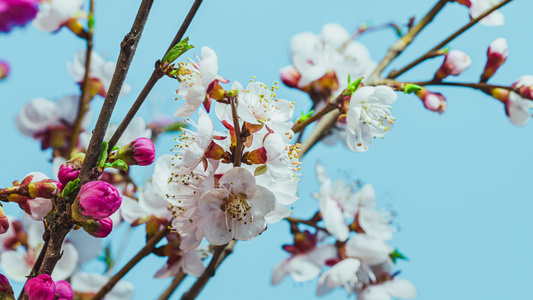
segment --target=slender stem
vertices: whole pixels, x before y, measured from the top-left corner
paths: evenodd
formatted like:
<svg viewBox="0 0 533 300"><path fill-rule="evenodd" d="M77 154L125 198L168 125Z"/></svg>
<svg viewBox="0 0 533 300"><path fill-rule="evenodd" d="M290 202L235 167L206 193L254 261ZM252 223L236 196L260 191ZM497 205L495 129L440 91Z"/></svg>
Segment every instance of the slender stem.
<svg viewBox="0 0 533 300"><path fill-rule="evenodd" d="M498 85L494 85L483 83L469 83L451 82L429 81L425 81L423 82L411 82L414 84L422 86L427 85L435 85L448 86L467 87L480 90L492 89L497 88L504 89L517 92L514 87L508 86Z"/></svg>
<svg viewBox="0 0 533 300"><path fill-rule="evenodd" d="M186 275L180 267L180 271L176 275L167 289L162 293L158 299L159 300L168 300L172 295L187 275L187 273Z"/></svg>
<svg viewBox="0 0 533 300"><path fill-rule="evenodd" d="M500 2L469 22L464 26L452 34L430 50L420 57L407 65L403 68L398 71L393 71L389 74L387 78L394 79L401 75L415 66L429 58L433 57L435 52L442 48L454 39L463 33L477 23L482 19L494 11L500 8L513 0L506 0L501 2Z"/></svg>
<svg viewBox="0 0 533 300"><path fill-rule="evenodd" d="M330 112L336 109L337 107L336 105L332 103L328 103L324 108L310 117L304 121L302 122L297 122L292 128L293 132L296 133L301 131L309 125L325 115Z"/></svg>
<svg viewBox="0 0 533 300"><path fill-rule="evenodd" d="M80 103L79 104L76 121L72 130L72 134L68 150L66 154L68 158L72 157L72 152L76 146L78 142L78 138L81 130L83 120L86 113L89 108L89 104L91 96L89 90L89 84L90 78L89 78L91 59L92 52L93 46L93 36L94 32L90 29L87 33L86 40L87 47L86 51L85 66L85 71L81 89ZM90 1L89 15L93 16L94 12L94 0Z"/></svg>
<svg viewBox="0 0 533 300"><path fill-rule="evenodd" d="M161 67L161 63L159 60L155 65L155 69L143 89L115 132L109 142L108 152L111 152L113 148L136 114L144 102L146 98L160 78L164 76L164 71ZM203 0L196 0L193 4L181 26L163 57L163 59L172 48L176 44L182 39Z"/></svg>
<svg viewBox="0 0 533 300"><path fill-rule="evenodd" d="M301 159L302 157L316 144L329 133L329 131L335 124L337 120L341 113L340 111L335 110L328 113L323 117L321 119L317 124L315 128L307 138L306 138L301 145L299 155Z"/></svg>
<svg viewBox="0 0 533 300"><path fill-rule="evenodd" d="M208 266L200 277L196 281L190 289L182 296L181 300L191 300L196 298L200 292L205 286L211 277L215 276L215 271L220 265L233 251L234 246L237 241L233 240L226 245L216 247L212 258Z"/></svg>
<svg viewBox="0 0 533 300"><path fill-rule="evenodd" d="M369 77L369 83L373 81L379 80L381 74L386 67L400 54L404 51L404 50L414 39L433 19L436 16L449 0L439 0L435 6L426 14L420 22L411 28L408 33L399 40L393 45L391 46L389 50L385 56L373 72Z"/></svg>
<svg viewBox="0 0 533 300"><path fill-rule="evenodd" d="M172 48L175 45L182 40L184 35L186 31L193 19L201 4L202 4L202 0L195 0L195 1L192 6L187 15L180 28L161 60L165 57Z"/></svg>
<svg viewBox="0 0 533 300"><path fill-rule="evenodd" d="M241 139L241 133L240 128L237 111L237 97L231 97L230 100L233 122L235 133L236 143L234 151L234 167L238 167L241 165L241 161L243 148L243 142Z"/></svg>
<svg viewBox="0 0 533 300"><path fill-rule="evenodd" d="M110 140L109 145L108 152L111 152L113 148L116 144L134 117L157 82L164 74L162 70L158 66L153 72L142 90L134 103L122 121Z"/></svg>
<svg viewBox="0 0 533 300"><path fill-rule="evenodd" d="M102 143L115 105L127 74L143 31L154 0L143 0L141 4L135 20L130 31L125 37L121 44L121 50L107 94L88 148L87 154L80 172L81 185L86 183L99 174L95 169L100 152Z"/></svg>
<svg viewBox="0 0 533 300"><path fill-rule="evenodd" d="M112 277L109 280L93 297L92 300L98 300L103 298L116 284L121 279L140 261L145 257L150 254L155 247L157 243L165 237L170 231L169 226L165 226L165 228L161 230L149 240L146 244L126 265L118 272Z"/></svg>
<svg viewBox="0 0 533 300"><path fill-rule="evenodd" d="M317 229L325 232L328 233L327 229L323 228L319 226L314 222L310 220L303 220L296 218L290 217L286 217L285 220L286 220L290 223L298 223L307 225L313 227Z"/></svg>

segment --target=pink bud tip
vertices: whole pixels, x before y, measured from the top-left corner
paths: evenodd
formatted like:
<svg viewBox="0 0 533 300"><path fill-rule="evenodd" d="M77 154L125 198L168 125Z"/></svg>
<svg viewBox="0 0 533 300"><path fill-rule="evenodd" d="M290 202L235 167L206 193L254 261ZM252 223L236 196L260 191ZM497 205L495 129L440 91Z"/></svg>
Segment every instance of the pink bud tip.
<svg viewBox="0 0 533 300"><path fill-rule="evenodd" d="M83 224L83 228L86 232L95 237L100 238L104 238L108 236L111 232L113 227L113 223L112 219L108 218L105 218L97 221L91 220L85 221Z"/></svg>
<svg viewBox="0 0 533 300"><path fill-rule="evenodd" d="M8 63L5 61L0 61L0 80L3 79L8 76L10 68Z"/></svg>
<svg viewBox="0 0 533 300"><path fill-rule="evenodd" d="M14 293L10 284L6 276L0 274L0 299L12 300L16 299L14 297Z"/></svg>
<svg viewBox="0 0 533 300"><path fill-rule="evenodd" d="M445 98L442 94L438 93L433 93L426 90L427 89L422 89L416 93L422 101L424 105L428 110L440 113L440 114L444 113L447 107L447 103Z"/></svg>
<svg viewBox="0 0 533 300"><path fill-rule="evenodd" d="M138 165L142 166L149 165L153 163L155 159L155 148L152 141L147 138L138 138L130 144L133 148L133 157Z"/></svg>
<svg viewBox="0 0 533 300"><path fill-rule="evenodd" d="M55 293L58 300L73 300L74 298L74 293L71 287L70 283L67 282L62 280L55 283L56 289Z"/></svg>
<svg viewBox="0 0 533 300"><path fill-rule="evenodd" d="M481 82L485 82L491 77L492 77L497 70L505 61L507 57L508 51L507 41L503 38L498 38L491 43L488 49L487 54L487 62L481 77Z"/></svg>
<svg viewBox="0 0 533 300"><path fill-rule="evenodd" d="M289 87L297 88L298 87L298 83L301 77L301 75L297 69L295 67L291 66L286 66L280 70L280 76L283 83Z"/></svg>
<svg viewBox="0 0 533 300"><path fill-rule="evenodd" d="M435 79L439 80L444 78L450 75L455 75L455 76L460 74L470 66L471 60L469 56L465 53L461 51L457 50L452 50L447 53L445 59L443 63L435 75Z"/></svg>
<svg viewBox="0 0 533 300"><path fill-rule="evenodd" d="M106 218L116 212L121 205L122 199L117 189L112 185L106 182L100 181L92 181L82 186L76 199L72 207L72 216L74 220L82 222L91 219L98 220Z"/></svg>
<svg viewBox="0 0 533 300"><path fill-rule="evenodd" d="M28 296L28 300L53 300L55 296L55 284L50 275L42 274L38 276L28 280L25 286L24 285L24 290L27 296Z"/></svg>
<svg viewBox="0 0 533 300"><path fill-rule="evenodd" d="M58 174L58 178L61 183L65 185L70 181L74 181L78 176L85 157L85 153L80 153L65 163L61 165Z"/></svg>
<svg viewBox="0 0 533 300"><path fill-rule="evenodd" d="M23 26L30 21L36 16L38 9L39 0L11 0L9 1L2 1L2 6L0 12L0 32L8 32L12 30L16 26Z"/></svg>

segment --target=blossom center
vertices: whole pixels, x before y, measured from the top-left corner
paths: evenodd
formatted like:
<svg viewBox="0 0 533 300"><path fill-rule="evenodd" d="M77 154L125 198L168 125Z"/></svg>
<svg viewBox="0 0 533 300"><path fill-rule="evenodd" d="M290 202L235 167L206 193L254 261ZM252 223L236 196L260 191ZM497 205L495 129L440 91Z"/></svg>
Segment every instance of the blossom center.
<svg viewBox="0 0 533 300"><path fill-rule="evenodd" d="M242 194L235 195L231 194L226 198L225 198L221 206L221 210L222 209L226 215L230 217L232 221L243 221L244 219L244 224L247 224L247 221L252 222L253 220L253 216L251 211L251 207L246 199L246 195Z"/></svg>

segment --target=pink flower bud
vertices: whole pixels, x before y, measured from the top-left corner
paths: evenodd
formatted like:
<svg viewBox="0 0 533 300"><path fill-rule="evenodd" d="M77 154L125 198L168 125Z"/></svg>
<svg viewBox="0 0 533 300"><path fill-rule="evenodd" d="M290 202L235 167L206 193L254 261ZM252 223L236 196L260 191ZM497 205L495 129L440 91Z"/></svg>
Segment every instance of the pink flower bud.
<svg viewBox="0 0 533 300"><path fill-rule="evenodd" d="M100 238L104 238L108 236L111 232L113 227L113 223L112 219L108 218L103 218L105 219L97 220L98 221L93 220L89 220L84 222L83 224L83 228L86 232L95 237Z"/></svg>
<svg viewBox="0 0 533 300"><path fill-rule="evenodd" d="M24 290L27 296L28 296L28 300L53 300L55 296L55 284L50 275L42 274L38 276L28 280L24 286Z"/></svg>
<svg viewBox="0 0 533 300"><path fill-rule="evenodd" d="M74 181L77 178L85 157L85 153L80 153L65 163L61 165L58 174L58 178L61 183L65 185L70 181Z"/></svg>
<svg viewBox="0 0 533 300"><path fill-rule="evenodd" d="M15 299L13 290L6 276L0 274L0 299L13 300Z"/></svg>
<svg viewBox="0 0 533 300"><path fill-rule="evenodd" d="M99 220L108 217L118 210L121 204L122 199L117 189L112 185L106 182L100 181L92 181L82 186L75 201L72 206L72 216L74 220L82 222L91 219Z"/></svg>
<svg viewBox="0 0 533 300"><path fill-rule="evenodd" d="M67 282L62 280L61 281L57 281L55 284L56 289L55 292L56 298L59 300L73 300L74 298L74 293L71 287L70 283Z"/></svg>
<svg viewBox="0 0 533 300"><path fill-rule="evenodd" d="M481 77L481 82L486 82L489 78L493 76L496 71L505 61L507 57L508 49L506 39L502 38L498 38L491 43L488 49L487 54L488 59Z"/></svg>
<svg viewBox="0 0 533 300"><path fill-rule="evenodd" d="M10 67L8 63L4 61L0 61L0 80L6 78L8 76Z"/></svg>
<svg viewBox="0 0 533 300"><path fill-rule="evenodd" d="M470 66L471 60L469 56L465 53L461 51L457 50L452 50L447 53L445 59L443 63L435 75L434 80L440 80L450 75L458 75Z"/></svg>
<svg viewBox="0 0 533 300"><path fill-rule="evenodd" d="M8 32L12 30L16 26L23 26L30 21L35 17L38 11L38 0L11 0L9 1L2 1L2 6L0 12L0 32Z"/></svg>
<svg viewBox="0 0 533 300"><path fill-rule="evenodd" d="M533 100L533 76L531 75L525 75L521 77L520 77L517 82L515 82L512 86L513 88L518 89L518 93L520 97L525 98L531 100Z"/></svg>
<svg viewBox="0 0 533 300"><path fill-rule="evenodd" d="M447 103L445 98L442 94L438 93L433 93L423 88L422 89L416 92L417 96L421 99L424 105L428 110L440 113L441 115L445 111L447 107Z"/></svg>
<svg viewBox="0 0 533 300"><path fill-rule="evenodd" d="M295 67L291 66L286 66L280 70L280 76L283 83L289 87L296 88L298 87L298 83L301 77L301 75L297 69Z"/></svg>
<svg viewBox="0 0 533 300"><path fill-rule="evenodd" d="M0 204L0 234L6 233L9 228L9 221L4 211L2 206Z"/></svg>
<svg viewBox="0 0 533 300"><path fill-rule="evenodd" d="M153 163L155 158L155 149L153 143L150 139L142 137L135 140L128 145L123 147L118 150L116 158L123 160L126 164L131 165L137 165L144 166L149 165Z"/></svg>

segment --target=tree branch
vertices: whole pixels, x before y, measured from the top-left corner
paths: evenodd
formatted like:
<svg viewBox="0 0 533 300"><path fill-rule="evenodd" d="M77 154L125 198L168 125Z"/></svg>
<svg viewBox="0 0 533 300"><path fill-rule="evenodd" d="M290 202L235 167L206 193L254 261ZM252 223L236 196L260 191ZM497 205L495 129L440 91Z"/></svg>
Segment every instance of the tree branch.
<svg viewBox="0 0 533 300"><path fill-rule="evenodd" d="M161 67L161 61L157 61L155 65L155 69L143 89L115 132L109 142L108 152L111 152L113 148L144 102L146 98L159 79L164 75L164 71ZM166 52L163 56L162 60L174 45L181 41L184 35L203 0L196 0L193 4L189 12Z"/></svg>
<svg viewBox="0 0 533 300"><path fill-rule="evenodd" d="M133 25L130 31L125 37L121 44L121 51L116 65L114 74L95 128L79 176L82 184L86 183L99 174L95 168L100 152L102 143L113 111L121 89L130 66L145 25L154 0L143 0L140 7Z"/></svg>
<svg viewBox="0 0 533 300"><path fill-rule="evenodd" d="M404 50L414 39L433 19L436 16L449 0L439 0L435 6L425 15L421 21L410 29L406 35L405 35L392 46L389 49L385 56L373 72L369 77L368 83L379 80L380 76L383 71L397 56L401 54Z"/></svg>
<svg viewBox="0 0 533 300"><path fill-rule="evenodd" d="M164 238L170 231L168 224L149 240L146 244L126 265L118 272L112 277L109 280L93 297L92 300L98 300L103 298L116 284L121 279L141 260L152 252L158 242Z"/></svg>
<svg viewBox="0 0 533 300"><path fill-rule="evenodd" d="M162 293L158 299L159 300L168 300L172 295L187 275L187 273L186 275L180 267L180 271L176 275L167 289Z"/></svg>
<svg viewBox="0 0 533 300"><path fill-rule="evenodd" d="M415 66L429 58L434 57L434 53L442 48L454 39L463 33L477 23L482 19L494 11L498 9L512 1L513 0L506 0L497 4L486 11L476 18L473 19L467 24L461 28L437 45L420 57L403 68L398 71L393 70L387 77L389 79L394 79L401 75Z"/></svg>
<svg viewBox="0 0 533 300"><path fill-rule="evenodd" d="M234 246L237 241L233 240L226 245L216 246L215 251L211 260L208 266L200 277L196 281L190 289L182 296L181 300L190 300L195 299L208 282L210 278L214 276L217 269L220 265L233 251Z"/></svg>

